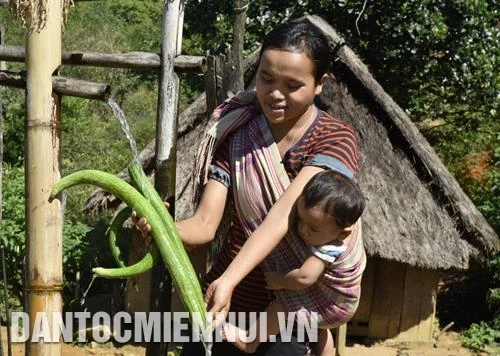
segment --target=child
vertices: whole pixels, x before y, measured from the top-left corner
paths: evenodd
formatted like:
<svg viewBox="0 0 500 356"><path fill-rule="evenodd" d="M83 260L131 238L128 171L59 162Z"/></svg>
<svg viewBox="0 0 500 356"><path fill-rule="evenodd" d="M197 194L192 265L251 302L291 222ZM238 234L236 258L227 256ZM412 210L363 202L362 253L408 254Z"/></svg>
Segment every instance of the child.
<svg viewBox="0 0 500 356"><path fill-rule="evenodd" d="M283 290L292 291L305 289L316 283L326 283L319 277L343 254L348 252L353 226L361 215L365 206L365 200L359 188L353 181L336 171L327 170L317 174L307 183L297 201L291 217L292 233L297 238L301 238L310 249L310 254L301 267L287 272L265 272L267 288L276 291ZM329 312L331 306L325 305L323 310L317 310L319 327L316 354L320 356L333 355L334 349L332 334L327 329L338 325L329 325L327 315L321 315ZM247 332L230 324L226 324L225 332L227 336L235 333L236 338L235 345L245 352L254 353L259 343L259 336L247 343L245 343ZM279 333L278 312L286 312L278 294L278 300L272 303L267 309L267 335L273 335ZM304 299L302 303L305 308L314 307L314 303ZM257 331L255 335L260 335L257 322ZM310 310L306 316L311 317ZM332 305L337 301L331 300Z"/></svg>

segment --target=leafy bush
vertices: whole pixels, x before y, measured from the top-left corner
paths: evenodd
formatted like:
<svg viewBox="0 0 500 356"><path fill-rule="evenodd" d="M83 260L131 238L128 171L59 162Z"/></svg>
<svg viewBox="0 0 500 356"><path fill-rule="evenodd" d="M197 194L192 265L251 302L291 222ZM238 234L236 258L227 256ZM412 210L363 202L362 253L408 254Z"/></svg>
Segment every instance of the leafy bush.
<svg viewBox="0 0 500 356"><path fill-rule="evenodd" d="M461 340L463 345L469 348L476 350L482 350L486 346L495 344L496 342L500 342L500 329L496 329L492 327L486 322L483 321L478 324L475 323L471 325L469 329L461 335Z"/></svg>
<svg viewBox="0 0 500 356"><path fill-rule="evenodd" d="M22 305L23 299L23 266L26 253L25 236L25 218L24 169L20 167L15 167L8 165L3 165L3 206L1 230L1 242L5 249L6 260L7 280L9 293L16 301L14 307ZM85 238L90 229L86 224L69 220L65 220L63 228L63 268L65 279L65 288L71 288L72 282L77 271L83 262L82 259L86 247Z"/></svg>
<svg viewBox="0 0 500 356"><path fill-rule="evenodd" d="M500 346L500 254L498 254L490 260L486 267L485 271L487 274L486 278L489 282L489 288L486 297L485 303L488 307L490 315L487 319L476 323L472 323L468 329L461 334L461 340L463 345L472 349L481 350L489 346Z"/></svg>

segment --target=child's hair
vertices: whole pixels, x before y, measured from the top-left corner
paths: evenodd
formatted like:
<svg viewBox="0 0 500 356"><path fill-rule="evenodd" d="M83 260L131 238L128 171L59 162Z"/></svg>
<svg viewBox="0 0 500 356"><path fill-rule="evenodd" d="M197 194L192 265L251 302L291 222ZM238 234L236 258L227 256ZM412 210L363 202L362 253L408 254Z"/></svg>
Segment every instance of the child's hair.
<svg viewBox="0 0 500 356"><path fill-rule="evenodd" d="M355 182L339 172L331 170L325 170L313 176L305 186L301 195L303 204L305 209L310 209L317 206L321 206L325 214L335 217L337 223L343 228L353 225L360 217L365 207L365 199L359 187Z"/></svg>
<svg viewBox="0 0 500 356"><path fill-rule="evenodd" d="M304 53L312 60L315 65L315 79L317 83L324 74L328 73L331 59L329 44L328 40L321 30L316 27L308 19L302 18L285 23L279 25L266 35L261 46L260 57L265 50L272 49L284 50L292 52Z"/></svg>

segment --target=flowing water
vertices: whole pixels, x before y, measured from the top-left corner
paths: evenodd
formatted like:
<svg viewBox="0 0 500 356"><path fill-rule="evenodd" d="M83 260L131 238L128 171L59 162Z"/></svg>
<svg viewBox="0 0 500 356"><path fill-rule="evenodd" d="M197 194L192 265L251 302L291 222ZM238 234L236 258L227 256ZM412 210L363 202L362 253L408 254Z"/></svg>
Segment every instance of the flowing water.
<svg viewBox="0 0 500 356"><path fill-rule="evenodd" d="M130 127L126 119L124 112L112 97L109 97L107 100L108 105L110 106L114 114L120 122L121 128L129 142L131 149L134 161L138 161L138 154L136 142L132 135Z"/></svg>
<svg viewBox="0 0 500 356"><path fill-rule="evenodd" d="M82 295L82 297L80 299L80 304L81 306L85 305L85 303L86 295L87 295L97 276L95 273L92 277L92 279L87 288ZM86 307L85 310L83 311L86 311Z"/></svg>

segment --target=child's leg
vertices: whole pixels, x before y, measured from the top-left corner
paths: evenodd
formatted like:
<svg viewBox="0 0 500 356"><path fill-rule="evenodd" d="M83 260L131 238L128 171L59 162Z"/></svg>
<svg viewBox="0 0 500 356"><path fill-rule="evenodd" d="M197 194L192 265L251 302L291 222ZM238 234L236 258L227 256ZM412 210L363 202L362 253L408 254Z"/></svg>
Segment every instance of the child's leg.
<svg viewBox="0 0 500 356"><path fill-rule="evenodd" d="M225 339L232 339L231 336L235 335L233 344L242 351L249 353L254 353L260 344L260 320L256 320L256 328L255 339L251 340L247 340L248 332L239 328L229 323L224 324ZM275 335L279 333L280 330L279 325L278 313L283 311L282 305L277 302L272 302L265 311L267 318L267 326L266 340L271 335Z"/></svg>
<svg viewBox="0 0 500 356"><path fill-rule="evenodd" d="M318 340L316 348L316 355L319 356L333 356L334 354L334 346L333 337L331 331L328 329L318 329Z"/></svg>

